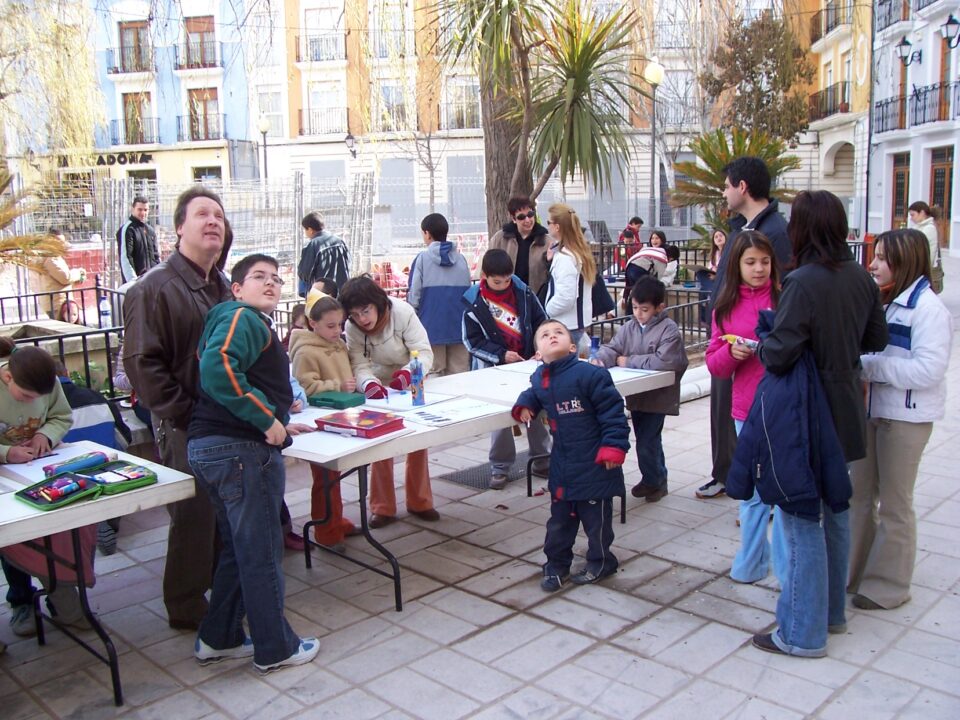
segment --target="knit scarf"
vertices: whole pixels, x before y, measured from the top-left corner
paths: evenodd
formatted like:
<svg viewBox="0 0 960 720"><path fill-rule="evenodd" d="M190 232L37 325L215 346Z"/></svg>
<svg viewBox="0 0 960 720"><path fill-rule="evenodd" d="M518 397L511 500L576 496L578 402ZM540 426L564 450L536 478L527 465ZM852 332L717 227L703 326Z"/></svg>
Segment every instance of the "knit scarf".
<svg viewBox="0 0 960 720"><path fill-rule="evenodd" d="M518 303L515 289L513 285L500 292L495 291L488 287L486 280L482 279L480 285L480 293L504 339L507 349L519 354L523 353L523 339L518 316Z"/></svg>

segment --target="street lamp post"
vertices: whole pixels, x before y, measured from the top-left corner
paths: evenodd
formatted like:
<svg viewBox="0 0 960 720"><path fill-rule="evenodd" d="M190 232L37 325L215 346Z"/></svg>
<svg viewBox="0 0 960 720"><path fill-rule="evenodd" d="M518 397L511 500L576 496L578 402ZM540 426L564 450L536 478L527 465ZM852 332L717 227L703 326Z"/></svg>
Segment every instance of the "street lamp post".
<svg viewBox="0 0 960 720"><path fill-rule="evenodd" d="M650 201L651 227L655 227L659 224L656 205L657 199L656 179L657 175L656 160L656 94L657 88L662 82L664 75L664 68L659 63L656 57L651 57L644 70L644 78L651 88L651 146L650 169Z"/></svg>
<svg viewBox="0 0 960 720"><path fill-rule="evenodd" d="M265 114L260 116L258 123L258 129L262 136L263 146L263 177L265 181L268 177L267 156L267 135L271 126L270 120Z"/></svg>

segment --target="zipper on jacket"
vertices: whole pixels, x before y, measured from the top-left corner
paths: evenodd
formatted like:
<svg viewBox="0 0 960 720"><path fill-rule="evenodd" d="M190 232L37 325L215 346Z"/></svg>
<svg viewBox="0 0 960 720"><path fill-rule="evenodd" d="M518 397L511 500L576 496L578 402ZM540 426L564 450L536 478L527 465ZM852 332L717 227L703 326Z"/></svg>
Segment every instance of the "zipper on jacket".
<svg viewBox="0 0 960 720"><path fill-rule="evenodd" d="M773 450L768 431L765 412L765 395L761 393L761 417L764 434L767 443L771 469L774 479L782 497L784 497L786 502L791 502L790 497L785 492L779 480L774 461ZM758 465L758 473L759 471L759 463Z"/></svg>

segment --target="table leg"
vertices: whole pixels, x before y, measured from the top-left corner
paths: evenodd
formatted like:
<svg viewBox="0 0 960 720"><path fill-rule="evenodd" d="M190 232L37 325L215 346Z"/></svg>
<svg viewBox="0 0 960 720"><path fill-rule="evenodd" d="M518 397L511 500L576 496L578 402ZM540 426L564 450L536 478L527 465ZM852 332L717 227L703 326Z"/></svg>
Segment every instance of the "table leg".
<svg viewBox="0 0 960 720"><path fill-rule="evenodd" d="M310 550L311 546L336 555L348 561L389 578L393 580L395 596L395 608L397 612L402 612L402 595L399 563L394 555L383 545L374 538L370 532L366 502L368 491L368 465L357 467L360 510L360 531L369 544L381 554L390 563L392 571L388 572L379 568L352 557L334 548L321 545L309 538L309 531L311 527L328 519L330 514L330 485L325 482L324 489L327 511L327 518L315 521L311 520L304 524L303 531L305 546L306 567L311 568ZM340 480L350 474L352 470L341 474Z"/></svg>

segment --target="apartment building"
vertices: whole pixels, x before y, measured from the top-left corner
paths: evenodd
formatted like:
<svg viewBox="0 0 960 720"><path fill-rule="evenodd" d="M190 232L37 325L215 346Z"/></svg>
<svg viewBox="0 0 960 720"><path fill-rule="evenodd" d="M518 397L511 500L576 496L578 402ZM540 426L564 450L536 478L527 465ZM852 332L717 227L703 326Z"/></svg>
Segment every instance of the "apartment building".
<svg viewBox="0 0 960 720"><path fill-rule="evenodd" d="M955 158L960 129L960 35L959 9L956 0L875 0L873 5L875 34L874 51L874 89L871 113L872 133L870 149L869 228L874 233L906 225L907 209L912 202L922 200L939 209L941 246L960 254L960 213L954 193L960 174Z"/></svg>

